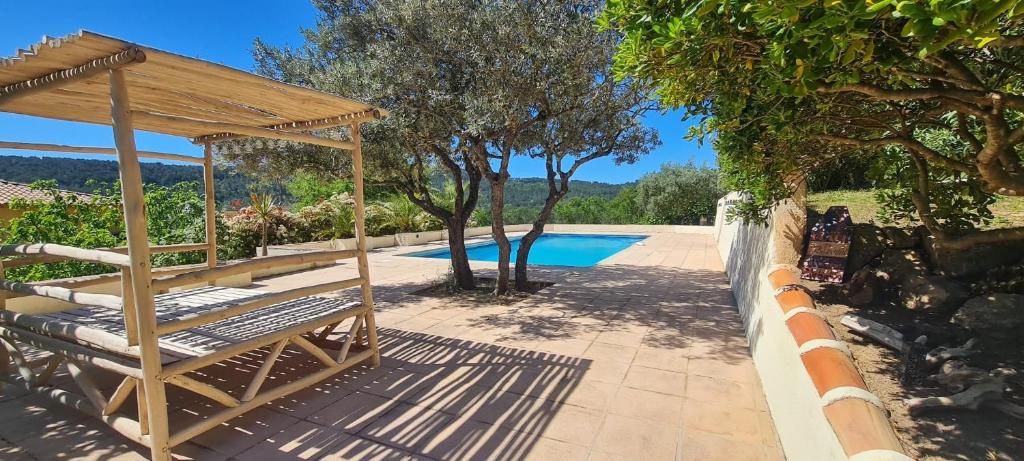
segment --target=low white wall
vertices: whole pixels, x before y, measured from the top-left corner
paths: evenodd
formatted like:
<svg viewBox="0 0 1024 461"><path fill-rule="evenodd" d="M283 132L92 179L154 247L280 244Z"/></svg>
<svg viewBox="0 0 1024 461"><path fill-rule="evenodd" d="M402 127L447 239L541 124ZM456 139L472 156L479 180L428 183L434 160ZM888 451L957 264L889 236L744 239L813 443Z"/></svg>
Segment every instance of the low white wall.
<svg viewBox="0 0 1024 461"><path fill-rule="evenodd" d="M797 345L785 323L781 309L767 280L767 274L774 263L795 263L795 261L780 261L776 248L792 246L791 242L781 241L793 233L780 231L797 223L792 222L796 217L791 214L792 204L781 204L769 225L750 225L737 222L724 223L729 202L744 199L739 194L731 194L719 201L716 223L713 229L740 313L744 322L753 357L774 423L787 459L791 461L813 461L846 460L846 456L829 422L825 418L817 392L801 361Z"/></svg>

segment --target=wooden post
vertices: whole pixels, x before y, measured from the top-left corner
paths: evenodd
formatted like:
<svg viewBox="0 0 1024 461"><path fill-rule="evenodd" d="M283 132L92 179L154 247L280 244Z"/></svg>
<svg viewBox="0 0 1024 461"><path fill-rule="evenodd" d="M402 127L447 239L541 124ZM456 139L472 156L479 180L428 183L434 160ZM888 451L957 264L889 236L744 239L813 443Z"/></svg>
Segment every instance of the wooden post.
<svg viewBox="0 0 1024 461"><path fill-rule="evenodd" d="M379 351L377 334L373 308L373 298L368 266L366 234L365 229L365 218L364 185L360 127L357 122L351 126L351 136L354 147L352 151L355 206L355 220L357 243L357 252L358 270L360 277L363 281L361 287L367 333L367 337L372 354L372 366L379 367L381 362Z"/></svg>
<svg viewBox="0 0 1024 461"><path fill-rule="evenodd" d="M207 142L204 146L204 165L205 209L206 243L209 245L207 249L207 260L208 267L213 268L217 266L216 208L215 201L213 159L211 143ZM215 285L215 281L211 281L209 285Z"/></svg>
<svg viewBox="0 0 1024 461"><path fill-rule="evenodd" d="M155 305L151 287L152 277L141 174L136 148L129 97L125 76L121 69L112 69L110 73L112 127L118 156L130 265L143 374L141 390L146 394L145 404L149 418L151 457L154 461L167 461L171 459L168 442L169 435L166 398L164 383L159 379L162 369L156 327Z"/></svg>
<svg viewBox="0 0 1024 461"><path fill-rule="evenodd" d="M129 346L138 346L139 342L138 333L138 326L134 298L134 291L132 283L131 269L124 266L121 270L121 287L122 309L126 331L127 340Z"/></svg>
<svg viewBox="0 0 1024 461"><path fill-rule="evenodd" d="M0 310L6 310L6 291L0 289ZM6 279L6 277L3 259L0 257L0 280Z"/></svg>

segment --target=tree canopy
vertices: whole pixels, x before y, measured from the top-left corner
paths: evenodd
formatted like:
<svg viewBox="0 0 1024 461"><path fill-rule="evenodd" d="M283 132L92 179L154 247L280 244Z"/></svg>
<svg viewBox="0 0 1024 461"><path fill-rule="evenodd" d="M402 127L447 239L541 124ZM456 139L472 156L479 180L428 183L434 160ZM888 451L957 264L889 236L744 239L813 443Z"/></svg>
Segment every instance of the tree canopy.
<svg viewBox="0 0 1024 461"><path fill-rule="evenodd" d="M744 218L760 219L775 202L791 193L793 178L843 158L866 157L889 168L888 182L899 185L920 220L943 244L961 246L1024 236L1022 229L972 232L970 215L980 215L990 195L1024 196L1024 66L1024 5L1015 0L986 1L922 0L827 0L819 3L802 0L686 0L668 3L645 0L610 0L599 24L625 34L615 59L618 76L638 78L654 86L663 104L685 108L689 116L702 118L692 135L701 137L712 133L727 187L748 191L752 200L738 210Z"/></svg>

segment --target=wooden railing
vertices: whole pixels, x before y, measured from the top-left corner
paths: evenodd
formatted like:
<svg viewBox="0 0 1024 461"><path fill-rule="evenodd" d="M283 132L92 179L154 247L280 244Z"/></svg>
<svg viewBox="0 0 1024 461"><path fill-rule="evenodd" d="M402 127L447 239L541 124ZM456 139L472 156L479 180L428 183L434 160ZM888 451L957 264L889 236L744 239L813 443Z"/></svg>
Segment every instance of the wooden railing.
<svg viewBox="0 0 1024 461"><path fill-rule="evenodd" d="M120 247L91 249L83 249L67 246L52 244L32 244L30 245L7 245L0 247L0 256L22 256L18 258L5 261L4 265L8 269L38 264L44 264L72 260L109 264L119 266L128 266L127 247ZM150 254L177 253L200 251L205 251L210 247L207 243L160 245L150 247ZM98 260L101 255L107 260Z"/></svg>

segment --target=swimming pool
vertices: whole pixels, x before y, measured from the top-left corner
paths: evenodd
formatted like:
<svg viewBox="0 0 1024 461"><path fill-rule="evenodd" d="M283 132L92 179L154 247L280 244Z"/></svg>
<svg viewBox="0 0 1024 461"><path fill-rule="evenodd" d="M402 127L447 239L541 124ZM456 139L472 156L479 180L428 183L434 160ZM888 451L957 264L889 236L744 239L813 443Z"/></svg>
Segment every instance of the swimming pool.
<svg viewBox="0 0 1024 461"><path fill-rule="evenodd" d="M530 252L528 263L539 265L552 265L578 267L590 267L636 243L646 239L647 235L600 235L578 234L552 234L546 233L541 235L533 245ZM492 241L467 246L467 253L470 260L496 262L498 258L498 248L496 243ZM450 251L446 248L433 250L426 250L402 255L409 256L445 259L450 258ZM521 237L510 238L512 246L511 258L514 265Z"/></svg>

